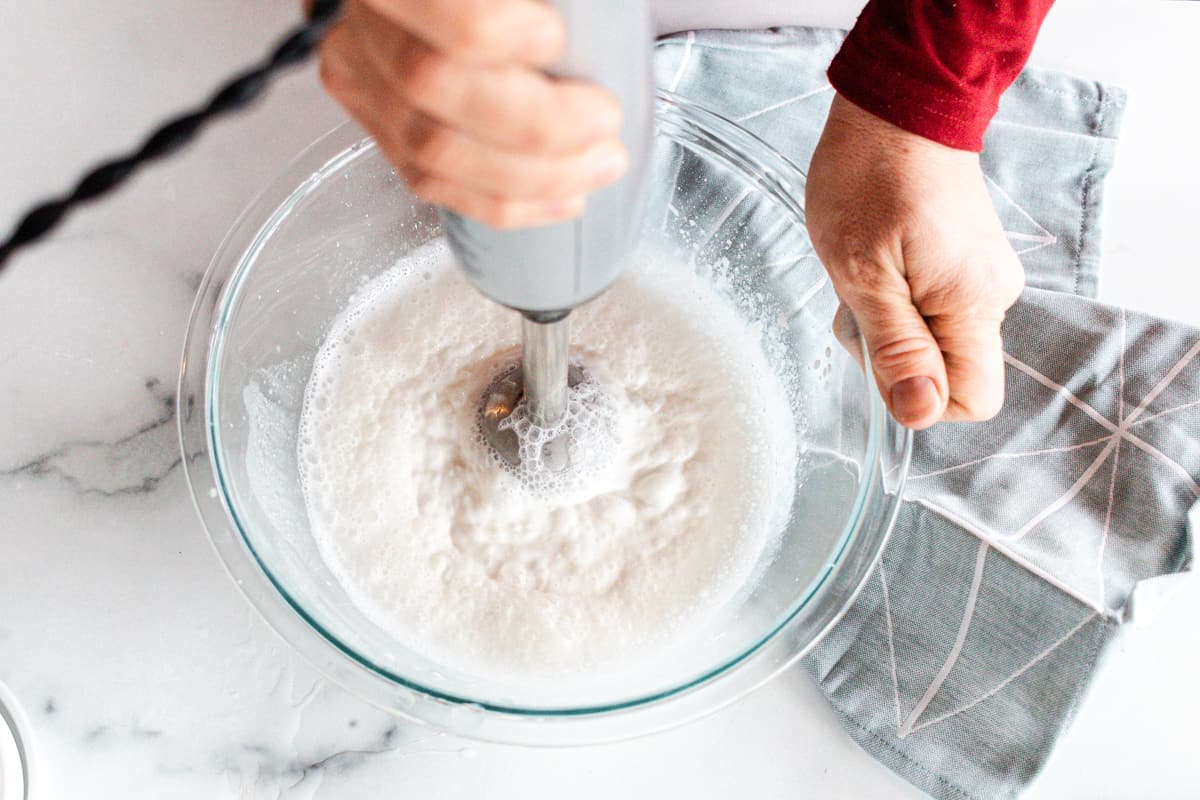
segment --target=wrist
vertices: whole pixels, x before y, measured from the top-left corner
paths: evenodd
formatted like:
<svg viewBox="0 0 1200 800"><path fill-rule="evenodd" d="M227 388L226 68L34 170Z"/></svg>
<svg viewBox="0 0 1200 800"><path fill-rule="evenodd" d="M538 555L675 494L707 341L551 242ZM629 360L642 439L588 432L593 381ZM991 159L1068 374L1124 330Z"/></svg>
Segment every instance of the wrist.
<svg viewBox="0 0 1200 800"><path fill-rule="evenodd" d="M845 97L840 91L834 97L826 124L826 132L854 137L854 146L861 148L886 149L889 153L932 154L942 157L961 158L977 161L977 156L973 152L952 147L905 129L861 107Z"/></svg>

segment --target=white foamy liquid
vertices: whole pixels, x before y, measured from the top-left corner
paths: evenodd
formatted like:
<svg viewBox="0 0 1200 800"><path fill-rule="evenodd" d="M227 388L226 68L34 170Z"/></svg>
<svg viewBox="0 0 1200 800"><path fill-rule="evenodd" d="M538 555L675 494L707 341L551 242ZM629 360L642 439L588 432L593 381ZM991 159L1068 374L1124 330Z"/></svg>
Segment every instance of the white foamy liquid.
<svg viewBox="0 0 1200 800"><path fill-rule="evenodd" d="M330 569L365 615L405 646L444 667L480 676L577 673L662 655L663 648L698 627L742 589L780 526L794 491L795 446L788 404L748 327L699 278L632 265L610 291L572 314L572 350L610 396L615 438L592 476L540 497L523 489L517 476L499 469L477 438L476 414L483 392L501 368L519 355L517 315L482 298L459 274L442 242L436 242L411 255L360 293L330 332L314 364L300 426L299 463L314 536Z"/></svg>
<svg viewBox="0 0 1200 800"><path fill-rule="evenodd" d="M524 398L519 402L508 417L498 422L499 431L512 431L516 438L519 464L511 464L492 448L481 430L477 437L481 445L492 451L497 467L514 475L528 491L538 495L547 495L573 488L593 479L598 471L608 465L617 443L618 409L608 391L588 374L584 380L568 389L566 407L562 420L548 427L543 427L535 422ZM567 468L548 458L546 448L549 443L565 446L569 455Z"/></svg>

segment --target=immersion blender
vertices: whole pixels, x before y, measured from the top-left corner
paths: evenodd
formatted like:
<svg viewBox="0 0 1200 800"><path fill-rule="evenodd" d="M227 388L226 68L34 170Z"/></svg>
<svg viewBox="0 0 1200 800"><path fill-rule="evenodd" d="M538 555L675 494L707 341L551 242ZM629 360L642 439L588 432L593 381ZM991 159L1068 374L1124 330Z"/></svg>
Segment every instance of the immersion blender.
<svg viewBox="0 0 1200 800"><path fill-rule="evenodd" d="M566 24L567 42L563 59L549 72L552 76L592 81L614 94L622 107L623 119L620 135L629 157L629 167L623 179L589 196L582 216L570 221L515 231L501 231L444 209L440 215L457 262L473 285L489 298L521 313L524 348L521 369L495 383L485 399L481 420L485 437L501 457L514 464L518 461L516 436L499 425L524 394L531 421L545 429L560 423L566 410L569 386L581 378L569 365L569 312L605 291L618 277L632 249L640 225L646 168L653 134L651 57L654 33L646 0L551 0Z"/></svg>
<svg viewBox="0 0 1200 800"><path fill-rule="evenodd" d="M551 75L593 81L616 95L624 113L621 137L630 158L626 177L592 195L578 220L519 231L498 231L445 210L442 215L450 244L466 276L484 295L523 314L524 356L519 373L497 383L496 402L488 400L484 415L484 434L502 456L516 464L515 437L496 428L524 393L533 422L549 428L563 418L572 371L568 363L568 314L575 307L599 295L617 278L632 247L640 218L643 184L653 132L651 58L653 30L646 0L550 0L563 17L567 33L566 53ZM17 251L45 237L76 207L108 194L143 166L178 151L212 121L251 104L278 73L306 60L341 14L342 0L312 0L306 22L285 35L262 62L230 79L201 104L161 125L134 150L94 166L67 192L30 209L0 244L0 274Z"/></svg>

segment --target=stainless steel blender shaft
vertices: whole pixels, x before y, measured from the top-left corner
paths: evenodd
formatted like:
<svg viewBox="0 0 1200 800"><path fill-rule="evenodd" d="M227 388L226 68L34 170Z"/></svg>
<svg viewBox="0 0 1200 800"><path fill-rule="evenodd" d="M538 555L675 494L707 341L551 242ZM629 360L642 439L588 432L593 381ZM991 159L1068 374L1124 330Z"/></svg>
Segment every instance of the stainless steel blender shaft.
<svg viewBox="0 0 1200 800"><path fill-rule="evenodd" d="M566 411L568 386L569 315L554 322L538 323L522 315L522 325L524 348L522 363L523 382L527 405L533 422L540 427L550 427L560 423Z"/></svg>
<svg viewBox="0 0 1200 800"><path fill-rule="evenodd" d="M565 419L570 390L588 379L580 364L569 364L569 316L554 314L555 320L538 322L522 314L524 349L522 361L499 375L487 388L478 415L478 421L484 440L504 463L514 466L522 465L522 441L508 419L524 399L527 421L542 429L553 428ZM560 431L556 437L544 442L535 462L537 471L561 472L570 465L567 433Z"/></svg>
<svg viewBox="0 0 1200 800"><path fill-rule="evenodd" d="M509 421L523 394L528 421L539 428L553 428L565 419L569 389L580 384L586 377L581 367L568 365L568 311L600 295L617 278L635 244L653 132L653 28L647 0L549 0L560 13L567 31L567 45L561 61L547 72L554 77L592 81L611 92L620 102L624 115L620 134L630 159L630 169L621 180L590 195L580 219L516 230L497 230L447 209L441 211L446 237L467 279L487 297L523 315L524 355L520 366L513 365L487 387L478 415L483 440L506 465L520 465L522 441ZM570 433L561 431L536 454L525 453L537 469L559 471L569 466Z"/></svg>

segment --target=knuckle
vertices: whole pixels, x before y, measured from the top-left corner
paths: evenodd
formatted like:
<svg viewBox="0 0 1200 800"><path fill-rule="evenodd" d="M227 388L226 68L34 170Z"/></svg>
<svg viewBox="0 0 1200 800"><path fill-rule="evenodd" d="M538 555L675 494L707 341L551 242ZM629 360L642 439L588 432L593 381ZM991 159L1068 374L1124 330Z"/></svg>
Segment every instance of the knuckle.
<svg viewBox="0 0 1200 800"><path fill-rule="evenodd" d="M354 84L353 76L350 70L345 67L338 58L331 54L323 53L319 65L319 80L328 93L339 100L351 94Z"/></svg>
<svg viewBox="0 0 1200 800"><path fill-rule="evenodd" d="M462 19L448 34L446 45L452 53L470 56L496 47L499 29L492 14L488 13L487 5L476 2L467 2L468 8Z"/></svg>
<svg viewBox="0 0 1200 800"><path fill-rule="evenodd" d="M425 122L420 122L410 125L407 138L411 159L414 164L429 172L442 172L454 166L453 151L453 136L449 130L439 125Z"/></svg>
<svg viewBox="0 0 1200 800"><path fill-rule="evenodd" d="M818 204L809 214L817 218L813 221L811 234L814 243L830 261L848 269L864 262L870 262L878 248L879 233L866 222L840 209L822 209Z"/></svg>
<svg viewBox="0 0 1200 800"><path fill-rule="evenodd" d="M400 83L403 96L413 102L426 105L445 94L451 75L453 65L450 59L434 51L426 51L413 57L406 66Z"/></svg>
<svg viewBox="0 0 1200 800"><path fill-rule="evenodd" d="M871 348L871 359L876 369L889 374L907 372L924 366L940 352L935 343L926 337L916 336L910 336L893 340Z"/></svg>
<svg viewBox="0 0 1200 800"><path fill-rule="evenodd" d="M828 255L828 261L839 274L848 296L872 299L878 298L894 279L879 253L872 247L856 240L850 240L839 243Z"/></svg>
<svg viewBox="0 0 1200 800"><path fill-rule="evenodd" d="M558 120L548 119L539 121L529 118L525 118L519 122L519 126L513 135L513 143L516 148L527 153L543 153L551 150L556 140L553 129Z"/></svg>
<svg viewBox="0 0 1200 800"><path fill-rule="evenodd" d="M529 73L522 69L508 68L499 73L500 77L497 83L506 99L507 110L503 117L497 117L496 122L505 129L499 132L512 149L529 154L544 154L558 147L559 131L570 115L563 104L556 104L553 87L547 79L537 76L531 81Z"/></svg>

